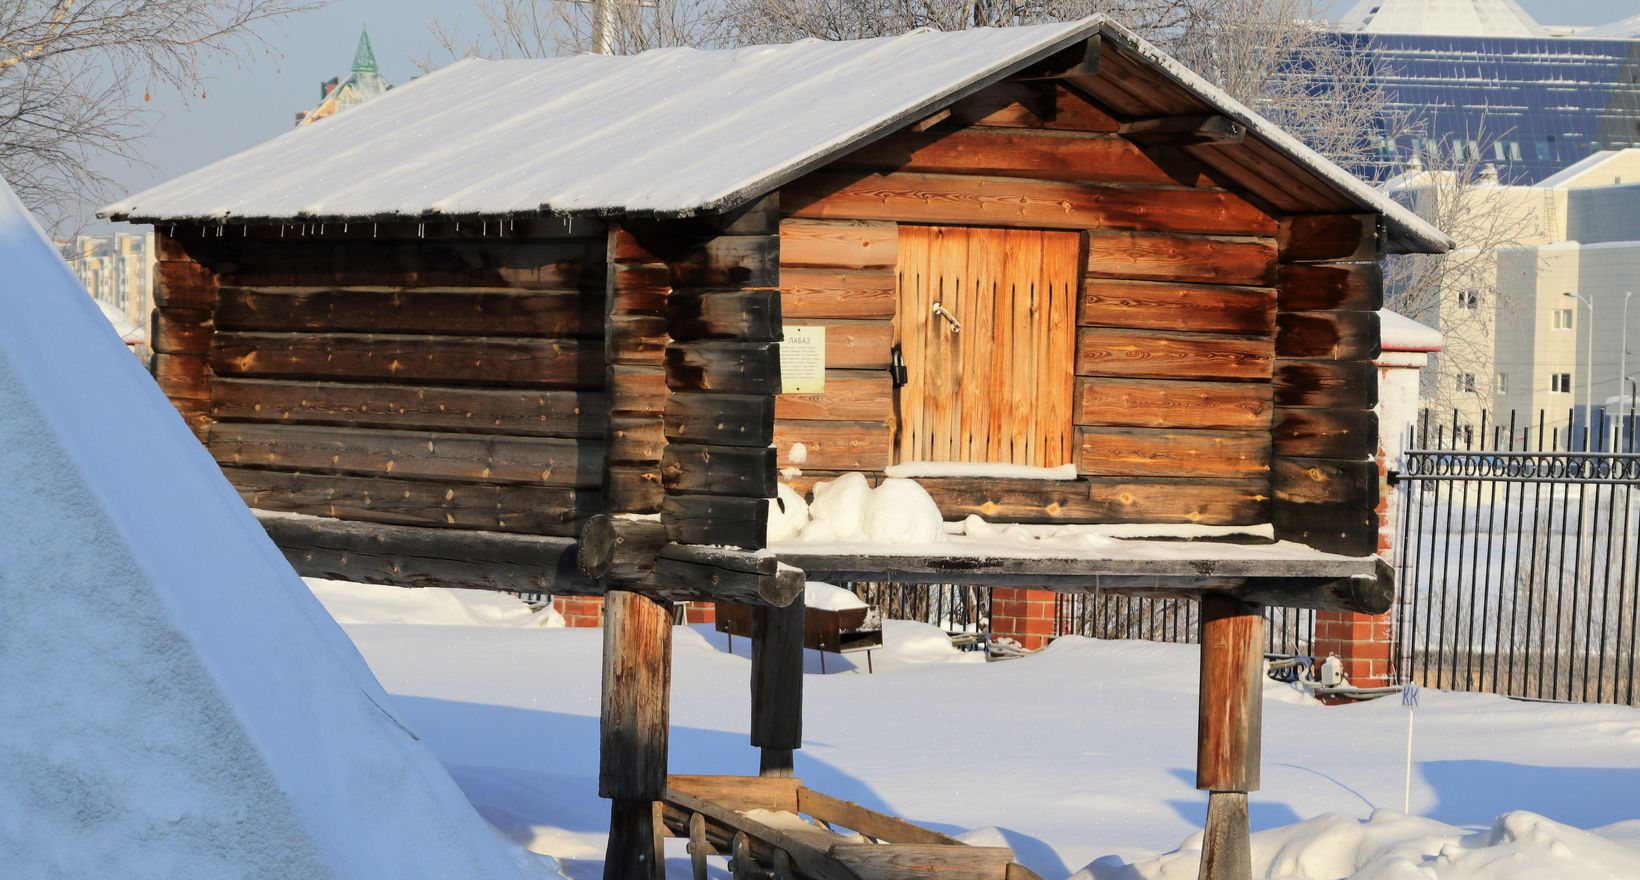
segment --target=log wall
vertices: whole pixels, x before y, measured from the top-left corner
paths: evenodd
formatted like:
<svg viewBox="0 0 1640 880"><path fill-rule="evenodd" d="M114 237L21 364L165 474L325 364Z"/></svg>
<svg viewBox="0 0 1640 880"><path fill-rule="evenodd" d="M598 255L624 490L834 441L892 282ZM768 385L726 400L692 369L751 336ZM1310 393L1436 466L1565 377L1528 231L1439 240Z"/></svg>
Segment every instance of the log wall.
<svg viewBox="0 0 1640 880"><path fill-rule="evenodd" d="M480 224L181 227L158 235L154 368L161 385L252 507L376 523L570 537L602 502L608 399L604 391L605 231L599 223L540 221Z"/></svg>
<svg viewBox="0 0 1640 880"><path fill-rule="evenodd" d="M879 472L894 461L894 389L886 368L896 339L897 223L1084 230L1087 260L1079 300L1073 415L1079 481L1060 484L1021 480L923 479L948 517L978 515L1027 522L1123 521L1246 524L1269 522L1278 321L1278 220L1176 147L1137 145L1119 133L1121 120L1062 84L1004 82L961 101L945 121L927 130L895 134L782 189L781 266L782 311L787 322L827 327L826 393L778 397L774 435L781 465L802 467L799 490L848 470ZM1299 321L1287 333L1315 338L1323 331ZM807 457L795 463L790 451L800 441Z"/></svg>

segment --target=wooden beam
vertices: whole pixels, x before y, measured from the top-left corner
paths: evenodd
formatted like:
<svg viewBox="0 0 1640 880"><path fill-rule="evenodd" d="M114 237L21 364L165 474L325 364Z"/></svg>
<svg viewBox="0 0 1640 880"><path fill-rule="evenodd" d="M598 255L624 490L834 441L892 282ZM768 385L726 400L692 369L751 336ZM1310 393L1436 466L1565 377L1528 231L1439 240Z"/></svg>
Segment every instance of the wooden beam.
<svg viewBox="0 0 1640 880"><path fill-rule="evenodd" d="M672 616L670 604L625 591L611 591L605 598L602 698L601 702L599 795L611 800L611 824L604 874L606 880L662 879L664 863L655 822L654 803L663 798L666 788L671 658Z"/></svg>
<svg viewBox="0 0 1640 880"><path fill-rule="evenodd" d="M1209 144L1240 144L1245 137L1246 127L1241 123L1221 115L1187 115L1183 116L1166 116L1135 120L1121 124L1120 133L1128 139L1145 145L1190 146Z"/></svg>
<svg viewBox="0 0 1640 880"><path fill-rule="evenodd" d="M647 580L653 570L655 558L666 541L665 528L657 519L632 516L597 514L588 519L582 534L578 556L579 570L589 579L600 579L617 584L633 584Z"/></svg>
<svg viewBox="0 0 1640 880"><path fill-rule="evenodd" d="M783 608L760 606L753 609L751 684L751 743L761 749L760 776L790 777L794 775L793 751L801 747L802 734L804 643L804 603L799 597Z"/></svg>
<svg viewBox="0 0 1640 880"><path fill-rule="evenodd" d="M1251 880L1246 794L1258 789L1261 746L1262 682L1265 619L1262 606L1210 595L1202 600L1197 776L1196 787L1211 792L1199 878L1203 880Z"/></svg>
<svg viewBox="0 0 1640 880"><path fill-rule="evenodd" d="M634 588L648 595L675 601L716 601L747 605L785 607L800 599L804 584L804 572L793 567L781 565L773 554L749 552L730 548L673 543L664 546L655 561L654 570L648 582Z"/></svg>

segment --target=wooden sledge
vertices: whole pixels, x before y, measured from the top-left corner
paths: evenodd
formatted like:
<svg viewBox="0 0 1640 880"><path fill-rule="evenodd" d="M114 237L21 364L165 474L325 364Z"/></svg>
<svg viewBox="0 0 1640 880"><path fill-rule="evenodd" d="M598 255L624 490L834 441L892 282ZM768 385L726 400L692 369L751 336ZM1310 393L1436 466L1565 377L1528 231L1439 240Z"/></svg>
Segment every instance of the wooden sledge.
<svg viewBox="0 0 1640 880"><path fill-rule="evenodd" d="M671 775L659 807L660 825L671 835L688 839L695 880L708 878L706 857L716 854L729 855L735 880L792 880L926 880L1041 880L1040 876L1014 861L1014 852L1006 847L973 847L954 838L807 788L797 778Z"/></svg>

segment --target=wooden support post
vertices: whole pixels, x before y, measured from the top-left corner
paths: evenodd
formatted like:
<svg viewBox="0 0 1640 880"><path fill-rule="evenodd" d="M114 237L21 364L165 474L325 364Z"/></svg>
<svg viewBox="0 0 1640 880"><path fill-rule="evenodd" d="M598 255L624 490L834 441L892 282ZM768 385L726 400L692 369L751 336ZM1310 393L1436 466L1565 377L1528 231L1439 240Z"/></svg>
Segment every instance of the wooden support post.
<svg viewBox="0 0 1640 880"><path fill-rule="evenodd" d="M804 644L804 603L800 596L785 607L759 606L753 612L751 691L751 743L761 748L760 776L790 777L794 775L794 750L801 747Z"/></svg>
<svg viewBox="0 0 1640 880"><path fill-rule="evenodd" d="M1199 878L1203 880L1251 880L1247 793L1258 789L1259 780L1264 622L1262 606L1210 593L1201 599L1201 648L1197 788L1211 792Z"/></svg>
<svg viewBox="0 0 1640 880"><path fill-rule="evenodd" d="M662 880L664 867L654 806L666 788L672 624L671 604L629 592L612 590L605 596L605 612L599 791L600 795L611 800L611 822L604 877L608 880Z"/></svg>

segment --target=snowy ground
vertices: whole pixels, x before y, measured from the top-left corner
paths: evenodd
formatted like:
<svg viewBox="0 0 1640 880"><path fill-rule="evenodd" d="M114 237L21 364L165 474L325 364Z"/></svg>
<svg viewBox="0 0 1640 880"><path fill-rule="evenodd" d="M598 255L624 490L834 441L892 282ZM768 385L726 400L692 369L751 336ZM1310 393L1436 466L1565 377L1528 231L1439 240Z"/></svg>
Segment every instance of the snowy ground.
<svg viewBox="0 0 1640 880"><path fill-rule="evenodd" d="M811 786L979 843L1004 842L1044 877L1194 878L1205 795L1193 789L1196 649L1190 646L1064 638L1032 658L993 663L953 650L933 628L891 620L872 675L832 656L824 677L812 652L805 687L805 745L798 757L798 774ZM1325 708L1281 684L1266 690L1263 789L1252 798L1256 876L1300 879L1640 878L1640 709L1514 702L1485 695L1424 692L1416 723L1412 817L1401 816L1407 713L1397 700ZM607 815L596 793L600 631L563 629L505 596L328 584L315 587L404 712L485 817L537 852L558 856L571 878L599 878ZM747 742L749 660L742 640L733 655L710 626L675 635L671 766L676 773L754 773L758 758ZM671 841L669 876L689 876L681 841Z"/></svg>

